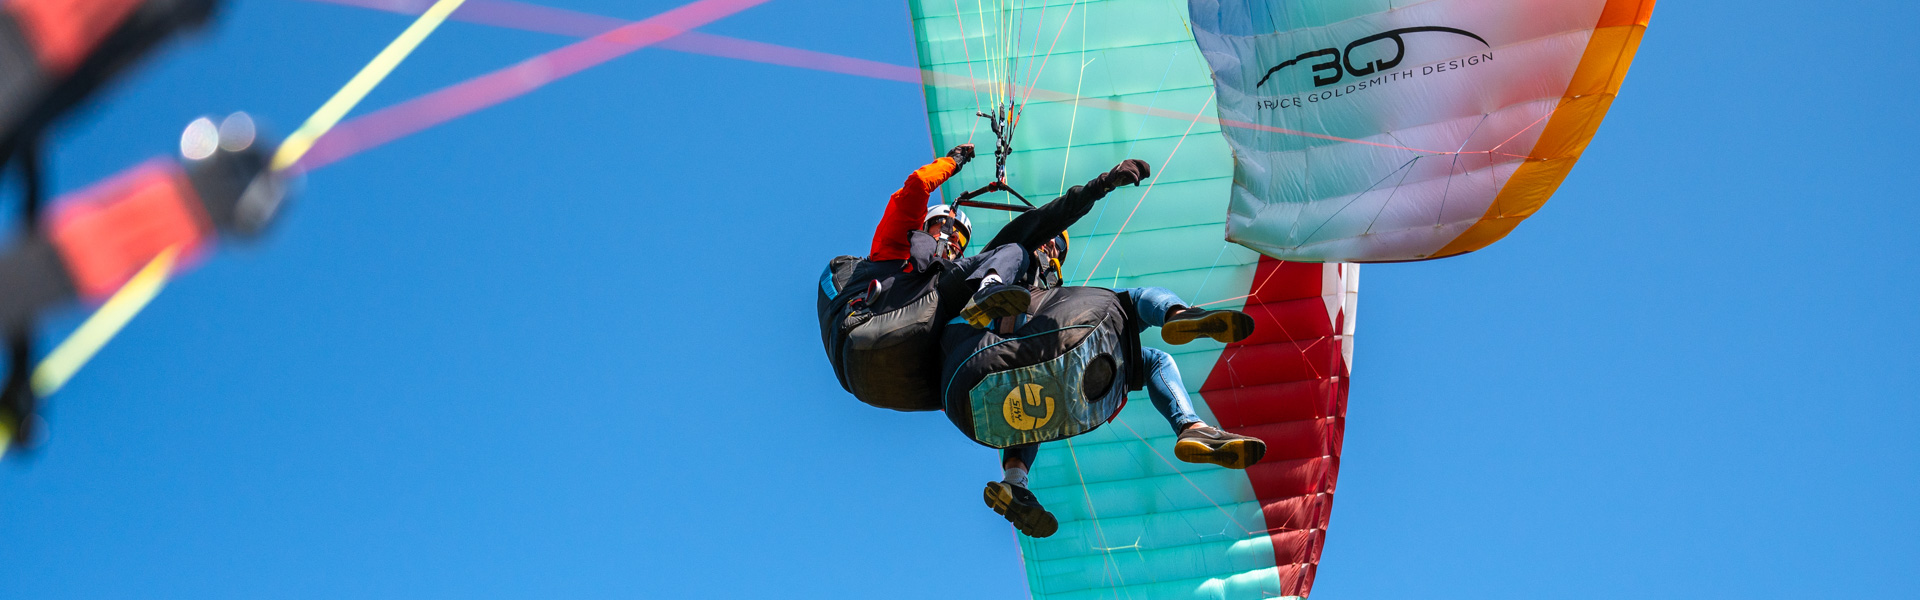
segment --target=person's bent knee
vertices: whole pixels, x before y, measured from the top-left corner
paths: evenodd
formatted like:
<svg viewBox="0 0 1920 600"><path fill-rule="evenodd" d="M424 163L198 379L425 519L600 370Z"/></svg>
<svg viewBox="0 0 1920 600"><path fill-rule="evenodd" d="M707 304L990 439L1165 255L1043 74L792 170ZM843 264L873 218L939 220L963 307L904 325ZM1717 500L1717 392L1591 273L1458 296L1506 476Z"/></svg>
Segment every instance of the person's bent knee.
<svg viewBox="0 0 1920 600"><path fill-rule="evenodd" d="M1149 373L1156 372L1163 368L1175 367L1174 362L1170 354L1157 348L1143 347L1141 350L1141 354L1145 363L1149 368Z"/></svg>

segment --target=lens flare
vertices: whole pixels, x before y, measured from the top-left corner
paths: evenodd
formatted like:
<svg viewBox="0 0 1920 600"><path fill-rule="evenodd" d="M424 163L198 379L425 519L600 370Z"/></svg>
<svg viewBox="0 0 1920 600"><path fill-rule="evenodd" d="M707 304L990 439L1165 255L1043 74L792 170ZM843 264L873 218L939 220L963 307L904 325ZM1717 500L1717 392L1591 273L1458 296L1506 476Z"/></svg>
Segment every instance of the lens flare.
<svg viewBox="0 0 1920 600"><path fill-rule="evenodd" d="M256 127L252 118L246 112L235 112L224 119L218 128L219 147L231 152L237 152L245 149L252 144L256 136Z"/></svg>
<svg viewBox="0 0 1920 600"><path fill-rule="evenodd" d="M202 117L194 120L187 126L182 135L180 143L180 151L183 157L192 160L199 160L204 159L212 155L220 145L220 134L219 129L210 118Z"/></svg>

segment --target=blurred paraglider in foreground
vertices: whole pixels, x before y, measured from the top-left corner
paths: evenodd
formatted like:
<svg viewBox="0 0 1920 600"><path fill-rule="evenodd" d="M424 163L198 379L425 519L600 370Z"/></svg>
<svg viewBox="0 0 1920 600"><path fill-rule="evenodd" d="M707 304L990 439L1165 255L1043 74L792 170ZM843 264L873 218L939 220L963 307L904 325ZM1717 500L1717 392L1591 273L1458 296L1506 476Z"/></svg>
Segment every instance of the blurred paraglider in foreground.
<svg viewBox="0 0 1920 600"><path fill-rule="evenodd" d="M66 198L50 212L46 206L42 139L50 127L169 38L204 25L215 8L214 0L9 0L0 11L0 174L13 167L21 181L21 234L0 256L0 329L6 336L7 367L4 388L0 388L0 453L35 434L35 412L48 384L34 381L32 338L36 315L77 298L99 301L159 255L199 249L215 230L257 231L278 204L278 187L253 185L262 165L249 118L242 114L229 119L234 137L186 163L160 158Z"/></svg>
<svg viewBox="0 0 1920 600"><path fill-rule="evenodd" d="M38 161L40 134L50 123L170 34L206 21L214 0L11 0L1 39L7 64L34 65L0 87L7 151L19 150L26 195L22 235L0 258L0 280L9 292L0 299L0 320L9 338L7 380L0 396L0 453L33 439L40 400L57 391L158 292L177 270L205 253L218 237L251 239L265 230L283 206L291 167L460 4L460 0L440 0L356 75L278 149L263 141L251 116L237 112L216 123L210 118L195 119L182 134L177 158L157 158L64 197L48 210L41 209L44 186ZM37 316L77 299L100 308L39 363L33 363L32 330Z"/></svg>
<svg viewBox="0 0 1920 600"><path fill-rule="evenodd" d="M128 286L157 292L162 276L206 252L218 237L248 239L262 232L277 213L284 196L284 182L266 167L270 152L255 141L250 118L242 112L227 117L220 128L204 117L191 123L183 137L181 158L156 158L55 201L43 218L0 258L0 281L8 282L9 292L0 302L0 318L25 334L35 316L77 300L100 304ZM69 360L54 360L37 370L29 368L25 350L15 347L6 390L5 423L23 440L31 440L33 405L59 387L77 366Z"/></svg>
<svg viewBox="0 0 1920 600"><path fill-rule="evenodd" d="M41 399L57 390L159 292L183 260L201 254L216 234L244 238L257 234L278 211L290 177L519 96L603 62L673 38L769 0L698 0L640 21L613 26L581 41L349 121L344 117L465 1L436 0L409 5L419 16L275 149L259 142L251 118L239 114L215 124L210 118L192 123L181 141L182 158L153 161L63 199L51 218L41 215L42 186L35 142L44 127L172 33L205 22L215 0L0 0L6 18L0 21L0 133L2 158L19 155L27 197L21 238L0 260L0 324L9 339L5 394L0 400L0 455L17 445L34 426L34 412ZM72 298L102 303L95 313L36 365L30 342L35 316Z"/></svg>

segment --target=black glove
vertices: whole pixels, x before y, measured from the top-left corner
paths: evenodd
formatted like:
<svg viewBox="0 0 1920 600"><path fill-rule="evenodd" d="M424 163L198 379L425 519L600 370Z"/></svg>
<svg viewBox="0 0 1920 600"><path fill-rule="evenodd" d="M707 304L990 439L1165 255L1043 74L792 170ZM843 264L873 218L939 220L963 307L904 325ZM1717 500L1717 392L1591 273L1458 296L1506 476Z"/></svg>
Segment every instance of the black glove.
<svg viewBox="0 0 1920 600"><path fill-rule="evenodd" d="M975 156L974 146L970 143L966 143L955 147L947 153L947 157L953 159L957 167L962 167Z"/></svg>
<svg viewBox="0 0 1920 600"><path fill-rule="evenodd" d="M1098 176L1088 183L1088 187L1106 192L1123 185L1136 185L1150 177L1151 171L1148 163L1138 159L1127 159L1109 171Z"/></svg>

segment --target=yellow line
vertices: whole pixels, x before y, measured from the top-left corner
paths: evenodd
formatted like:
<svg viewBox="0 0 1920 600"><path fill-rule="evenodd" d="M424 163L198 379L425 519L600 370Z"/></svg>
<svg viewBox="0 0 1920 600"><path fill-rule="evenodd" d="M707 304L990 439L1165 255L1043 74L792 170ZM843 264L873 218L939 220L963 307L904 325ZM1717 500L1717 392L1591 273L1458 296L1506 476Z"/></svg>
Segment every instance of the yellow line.
<svg viewBox="0 0 1920 600"><path fill-rule="evenodd" d="M176 245L163 251L137 273L75 331L41 361L34 371L31 382L35 394L44 397L58 391L89 360L159 293L166 283L179 250Z"/></svg>
<svg viewBox="0 0 1920 600"><path fill-rule="evenodd" d="M271 167L277 171L292 166L310 149L316 141L336 124L434 31L465 0L438 0L323 105L283 142L274 157Z"/></svg>
<svg viewBox="0 0 1920 600"><path fill-rule="evenodd" d="M44 397L57 392L151 301L168 282L179 248L170 246L118 290L92 315L35 367L31 382L34 394ZM275 153L272 168L281 170L297 162L321 136L333 127L424 41L465 0L438 0L289 136ZM12 432L0 426L0 452L4 452Z"/></svg>

